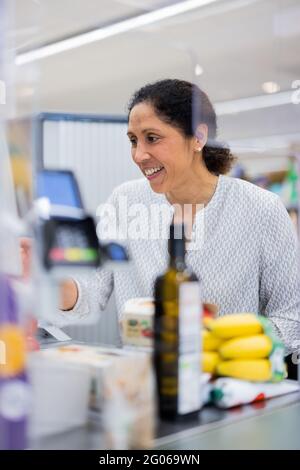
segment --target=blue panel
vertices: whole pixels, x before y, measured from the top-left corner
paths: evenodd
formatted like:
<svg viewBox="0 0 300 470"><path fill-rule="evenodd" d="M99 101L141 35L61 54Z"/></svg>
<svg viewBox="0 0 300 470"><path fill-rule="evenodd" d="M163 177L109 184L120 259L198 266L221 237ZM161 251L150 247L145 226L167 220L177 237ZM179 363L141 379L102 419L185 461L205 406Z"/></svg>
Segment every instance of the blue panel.
<svg viewBox="0 0 300 470"><path fill-rule="evenodd" d="M73 174L71 171L51 170L43 170L37 173L37 197L47 197L53 205L61 205L79 208L83 208L77 183Z"/></svg>

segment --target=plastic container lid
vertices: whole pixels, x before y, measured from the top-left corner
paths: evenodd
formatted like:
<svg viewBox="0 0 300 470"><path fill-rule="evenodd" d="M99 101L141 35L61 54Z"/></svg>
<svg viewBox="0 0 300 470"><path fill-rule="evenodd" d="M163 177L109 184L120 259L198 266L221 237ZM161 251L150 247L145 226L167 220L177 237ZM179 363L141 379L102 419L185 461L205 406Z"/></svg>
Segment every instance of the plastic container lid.
<svg viewBox="0 0 300 470"><path fill-rule="evenodd" d="M145 297L143 298L132 298L125 302L123 314L136 314L153 315L154 313L154 299L151 297Z"/></svg>

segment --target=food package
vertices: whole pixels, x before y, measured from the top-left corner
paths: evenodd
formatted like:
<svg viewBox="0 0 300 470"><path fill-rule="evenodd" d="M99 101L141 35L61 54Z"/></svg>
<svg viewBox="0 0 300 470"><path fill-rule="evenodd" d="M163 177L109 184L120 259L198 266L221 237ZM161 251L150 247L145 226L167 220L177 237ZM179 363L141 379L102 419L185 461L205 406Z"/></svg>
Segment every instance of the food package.
<svg viewBox="0 0 300 470"><path fill-rule="evenodd" d="M132 298L127 301L124 306L121 325L123 344L127 346L136 346L150 348L153 346L154 324L154 312L155 310L154 299L150 297L146 297L144 298ZM203 306L203 320L204 326L209 324L216 316L218 311L218 306L211 303L205 303Z"/></svg>
<svg viewBox="0 0 300 470"><path fill-rule="evenodd" d="M104 434L105 448L114 449L145 449L151 447L154 434L155 404L155 387L150 355L144 352L134 351L126 351L122 349L80 345L73 344L49 349L40 352L46 360L59 358L60 362L81 364L88 368L90 375L90 409L99 417Z"/></svg>
<svg viewBox="0 0 300 470"><path fill-rule="evenodd" d="M46 436L66 432L74 428L86 425L88 421L89 411L90 389L91 382L89 370L84 365L79 363L62 361L59 355L50 357L42 351L40 352L30 352L28 362L28 374L31 387L32 395L31 405L29 419L29 434L32 439L40 439Z"/></svg>
<svg viewBox="0 0 300 470"><path fill-rule="evenodd" d="M289 380L285 380L280 383L256 383L230 378L218 378L211 386L210 396L213 403L220 408L229 408L241 405L261 401L270 398L294 392L299 392L300 388L299 384L295 381Z"/></svg>
<svg viewBox="0 0 300 470"><path fill-rule="evenodd" d="M131 346L152 347L153 343L153 328L154 306L154 299L149 297L150 298L134 298L130 299L125 303L123 313L121 325L123 344Z"/></svg>

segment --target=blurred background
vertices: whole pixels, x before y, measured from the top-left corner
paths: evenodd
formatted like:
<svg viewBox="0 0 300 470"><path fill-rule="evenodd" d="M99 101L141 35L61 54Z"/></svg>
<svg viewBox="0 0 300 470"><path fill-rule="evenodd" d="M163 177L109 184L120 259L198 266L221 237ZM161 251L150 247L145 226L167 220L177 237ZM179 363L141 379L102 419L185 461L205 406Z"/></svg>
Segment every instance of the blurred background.
<svg viewBox="0 0 300 470"><path fill-rule="evenodd" d="M7 142L16 188L21 187L30 200L35 166L73 169L78 177L87 208L94 215L99 204L105 201L116 184L140 176L131 159L126 134L126 106L132 93L143 84L162 78L180 78L195 82L206 92L215 105L219 124L219 139L228 142L238 159L231 175L246 179L279 194L297 226L298 202L298 163L300 140L300 0L238 0L172 1L150 0L17 0L1 3L7 14L4 29L6 102L0 106L5 115ZM65 328L74 339L119 343L113 297L97 328L86 325Z"/></svg>

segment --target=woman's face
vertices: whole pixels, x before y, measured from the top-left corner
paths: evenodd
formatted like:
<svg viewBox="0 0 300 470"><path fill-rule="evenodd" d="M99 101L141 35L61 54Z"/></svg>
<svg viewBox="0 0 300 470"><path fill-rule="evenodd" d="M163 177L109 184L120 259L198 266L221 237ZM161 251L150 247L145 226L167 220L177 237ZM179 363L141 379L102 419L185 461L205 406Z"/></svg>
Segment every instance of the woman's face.
<svg viewBox="0 0 300 470"><path fill-rule="evenodd" d="M147 103L140 103L133 107L129 117L128 136L131 143L131 151L133 159L149 182L154 191L160 193L167 193L175 190L180 187L189 180L195 158L195 154L196 138L187 138L176 128L166 123L160 119L151 105Z"/></svg>

